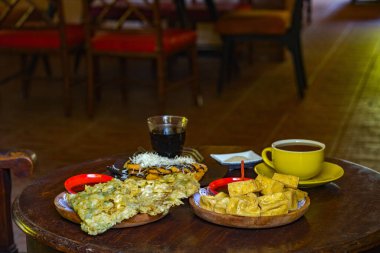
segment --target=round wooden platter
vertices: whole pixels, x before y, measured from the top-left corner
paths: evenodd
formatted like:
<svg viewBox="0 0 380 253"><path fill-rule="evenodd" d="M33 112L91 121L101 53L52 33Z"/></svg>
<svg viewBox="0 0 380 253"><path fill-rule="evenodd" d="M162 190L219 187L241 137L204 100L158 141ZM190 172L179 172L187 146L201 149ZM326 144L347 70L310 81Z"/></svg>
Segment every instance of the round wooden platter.
<svg viewBox="0 0 380 253"><path fill-rule="evenodd" d="M237 216L238 215L221 214L211 211L202 208L195 203L194 196L189 199L190 204L193 209L194 213L199 217L207 221L220 225L231 227L240 228L257 229L278 227L284 225L291 223L302 217L308 209L310 204L310 199L311 198L307 197L303 206L296 210L284 215L268 216L253 217Z"/></svg>
<svg viewBox="0 0 380 253"><path fill-rule="evenodd" d="M78 224L82 223L80 218L77 214L69 205L66 199L66 192L62 192L55 197L54 202L55 207L59 214L66 219ZM158 215L154 216L151 216L147 214L138 214L113 226L113 228L123 228L139 226L154 222L158 220L159 220L167 215L167 213Z"/></svg>

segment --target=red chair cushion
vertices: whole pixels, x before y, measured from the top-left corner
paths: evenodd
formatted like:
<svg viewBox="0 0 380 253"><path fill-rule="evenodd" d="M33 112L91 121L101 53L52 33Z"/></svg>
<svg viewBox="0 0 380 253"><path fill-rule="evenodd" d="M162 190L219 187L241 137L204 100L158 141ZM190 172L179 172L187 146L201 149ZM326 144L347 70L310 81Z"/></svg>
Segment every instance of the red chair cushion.
<svg viewBox="0 0 380 253"><path fill-rule="evenodd" d="M157 47L157 38L155 34L138 34L116 33L109 33L104 32L96 34L91 42L93 49L97 51L108 52L131 52L152 53L156 51ZM164 31L163 38L163 50L167 53L174 52L196 43L196 34L193 30L175 29L169 29Z"/></svg>
<svg viewBox="0 0 380 253"><path fill-rule="evenodd" d="M60 34L58 30L52 30L4 30L0 31L0 48L30 49L46 48L47 49L58 49L61 45ZM66 28L66 33L67 45L70 47L78 45L84 42L85 38L83 26L79 25L68 25Z"/></svg>

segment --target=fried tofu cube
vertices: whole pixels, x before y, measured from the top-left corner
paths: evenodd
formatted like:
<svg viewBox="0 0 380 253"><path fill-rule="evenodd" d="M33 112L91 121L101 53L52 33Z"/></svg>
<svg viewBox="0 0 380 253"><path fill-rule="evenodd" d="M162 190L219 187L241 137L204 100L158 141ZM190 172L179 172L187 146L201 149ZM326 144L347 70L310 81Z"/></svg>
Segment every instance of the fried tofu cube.
<svg viewBox="0 0 380 253"><path fill-rule="evenodd" d="M259 184L253 180L247 180L245 181L241 181L230 183L228 185L228 192L231 197L244 195L248 193L257 192L261 190L261 188Z"/></svg>
<svg viewBox="0 0 380 253"><path fill-rule="evenodd" d="M215 196L202 195L200 198L200 206L205 209L213 212L216 201L216 200Z"/></svg>
<svg viewBox="0 0 380 253"><path fill-rule="evenodd" d="M288 209L291 211L296 210L298 207L298 202L297 198L296 191L290 188L286 191L284 193L286 197L288 200Z"/></svg>
<svg viewBox="0 0 380 253"><path fill-rule="evenodd" d="M272 179L278 181L282 183L287 187L295 189L297 189L299 181L299 177L291 175L280 174L275 172L272 178Z"/></svg>
<svg viewBox="0 0 380 253"><path fill-rule="evenodd" d="M229 197L227 193L223 192L221 192L217 193L214 197L217 199L222 199L228 197Z"/></svg>
<svg viewBox="0 0 380 253"><path fill-rule="evenodd" d="M255 181L258 181L261 186L261 193L264 195L268 195L273 194L279 192L283 192L284 190L284 184L280 182L264 176L260 175L258 175Z"/></svg>
<svg viewBox="0 0 380 253"><path fill-rule="evenodd" d="M286 204L284 205L288 206L288 200L284 193L283 192L279 192L270 195L266 195L258 197L258 199L259 205L263 213L264 212L268 210L273 209L274 209L280 206Z"/></svg>
<svg viewBox="0 0 380 253"><path fill-rule="evenodd" d="M226 211L227 214L231 214L235 215L252 217L256 217L260 216L260 209L258 205L258 201L256 196L253 193L254 197L254 198L247 196L231 197L228 205Z"/></svg>
<svg viewBox="0 0 380 253"><path fill-rule="evenodd" d="M276 208L264 211L261 212L261 216L271 216L287 214L288 212L287 206L288 205L284 204L282 205L281 205Z"/></svg>
<svg viewBox="0 0 380 253"><path fill-rule="evenodd" d="M221 198L217 199L217 200L214 206L214 212L222 214L225 214L226 212L227 207L229 203L230 199L229 197L224 197L226 198Z"/></svg>
<svg viewBox="0 0 380 253"><path fill-rule="evenodd" d="M308 196L308 193L304 191L297 189L295 190L296 194L297 201L300 201L304 199Z"/></svg>

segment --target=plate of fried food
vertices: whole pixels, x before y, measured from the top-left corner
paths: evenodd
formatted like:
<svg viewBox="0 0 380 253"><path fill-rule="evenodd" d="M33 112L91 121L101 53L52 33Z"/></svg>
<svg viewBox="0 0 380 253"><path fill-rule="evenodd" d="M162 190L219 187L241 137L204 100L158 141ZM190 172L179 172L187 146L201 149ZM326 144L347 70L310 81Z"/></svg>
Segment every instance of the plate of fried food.
<svg viewBox="0 0 380 253"><path fill-rule="evenodd" d="M115 167L111 171L119 173L114 178L103 174L81 174L68 178L64 184L67 191L57 195L54 201L56 209L61 216L70 221L80 224L83 231L91 235L97 235L103 233L111 228L135 227L157 221L166 216L171 207L183 204L182 199L190 197L200 189L199 181L207 170L205 165L196 162L192 159L187 157L177 157L173 159L164 158L152 153L144 153L132 157L123 162L120 170Z"/></svg>
<svg viewBox="0 0 380 253"><path fill-rule="evenodd" d="M228 183L227 187L221 187L221 190L215 195L207 188L201 188L199 192L193 195L189 200L191 206L194 212L198 217L215 224L231 227L254 229L269 228L281 226L292 223L302 217L306 212L310 205L310 199L306 191L302 191L297 188L299 179L296 177L277 173L271 178L259 175L254 179L244 180L240 180Z"/></svg>

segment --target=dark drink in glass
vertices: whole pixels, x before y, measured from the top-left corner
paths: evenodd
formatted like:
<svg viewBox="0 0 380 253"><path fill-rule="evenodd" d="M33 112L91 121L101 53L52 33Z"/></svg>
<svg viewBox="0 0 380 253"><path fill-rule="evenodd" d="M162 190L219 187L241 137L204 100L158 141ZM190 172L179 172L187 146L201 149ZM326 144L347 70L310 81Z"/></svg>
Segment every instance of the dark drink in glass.
<svg viewBox="0 0 380 253"><path fill-rule="evenodd" d="M181 155L183 146L185 139L186 134L185 130L181 128L177 128L169 126L158 127L150 132L151 142L152 147L159 155L171 158Z"/></svg>
<svg viewBox="0 0 380 253"><path fill-rule="evenodd" d="M185 141L186 134L187 118L180 116L162 115L164 116L157 116L149 117L147 121L150 133L151 143L153 150L157 152L159 155L171 158L181 155L183 146Z"/></svg>

